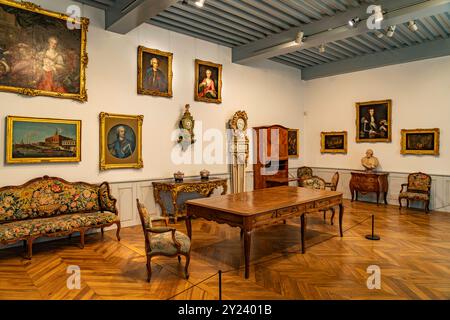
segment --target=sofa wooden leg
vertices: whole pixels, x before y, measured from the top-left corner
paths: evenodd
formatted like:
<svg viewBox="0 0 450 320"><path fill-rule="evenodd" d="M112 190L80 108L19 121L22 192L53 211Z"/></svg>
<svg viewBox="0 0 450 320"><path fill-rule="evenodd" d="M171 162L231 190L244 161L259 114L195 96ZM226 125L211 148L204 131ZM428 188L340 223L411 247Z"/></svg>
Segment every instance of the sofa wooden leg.
<svg viewBox="0 0 450 320"><path fill-rule="evenodd" d="M81 230L80 233L80 243L82 250L85 246L85 230Z"/></svg>
<svg viewBox="0 0 450 320"><path fill-rule="evenodd" d="M147 256L147 261L146 265L147 271L147 282L150 282L152 274L151 265L151 256Z"/></svg>
<svg viewBox="0 0 450 320"><path fill-rule="evenodd" d="M189 279L189 272L188 270L190 262L190 255L189 253L186 257L185 273L186 279Z"/></svg>
<svg viewBox="0 0 450 320"><path fill-rule="evenodd" d="M103 239L104 236L104 229L102 226L101 231L101 235Z"/></svg>
<svg viewBox="0 0 450 320"><path fill-rule="evenodd" d="M32 251L33 239L28 239L27 242L27 254L26 258L29 260L33 259L32 258Z"/></svg>
<svg viewBox="0 0 450 320"><path fill-rule="evenodd" d="M402 208L402 200L400 197L398 201L399 201L399 210L403 209Z"/></svg>
<svg viewBox="0 0 450 320"><path fill-rule="evenodd" d="M428 214L430 210L429 208L430 202L431 201L426 201L425 204L425 212Z"/></svg>
<svg viewBox="0 0 450 320"><path fill-rule="evenodd" d="M118 241L122 240L121 239L120 236L120 232L121 226L120 222L117 222L117 227L116 236Z"/></svg>

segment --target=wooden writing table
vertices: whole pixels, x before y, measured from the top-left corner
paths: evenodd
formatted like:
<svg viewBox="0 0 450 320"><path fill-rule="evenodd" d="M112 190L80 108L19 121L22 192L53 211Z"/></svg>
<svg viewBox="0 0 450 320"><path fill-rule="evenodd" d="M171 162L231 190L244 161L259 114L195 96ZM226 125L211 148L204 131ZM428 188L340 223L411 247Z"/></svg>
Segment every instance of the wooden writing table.
<svg viewBox="0 0 450 320"><path fill-rule="evenodd" d="M193 216L201 218L219 223L241 228L244 238L245 274L245 278L249 278L251 235L254 230L270 225L282 222L290 218L297 217L301 217L301 243L302 253L305 253L305 213L314 212L334 206L339 206L339 222L340 236L343 237L342 226L342 220L344 211L343 204L343 193L334 191L316 190L296 187L282 186L271 188L261 189L249 192L235 194L231 194L210 198L190 200L186 202L187 212L187 217L186 222L188 235L192 240L192 229L191 220Z"/></svg>

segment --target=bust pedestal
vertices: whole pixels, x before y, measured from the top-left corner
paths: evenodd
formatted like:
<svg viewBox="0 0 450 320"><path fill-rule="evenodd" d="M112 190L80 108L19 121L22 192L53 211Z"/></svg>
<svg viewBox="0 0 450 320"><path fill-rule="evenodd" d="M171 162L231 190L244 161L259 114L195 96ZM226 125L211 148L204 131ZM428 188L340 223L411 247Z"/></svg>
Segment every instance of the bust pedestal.
<svg viewBox="0 0 450 320"><path fill-rule="evenodd" d="M379 203L379 198L382 193L384 200L385 204L387 204L388 180L388 173L381 173L366 171L367 172L362 171L358 172L351 172L351 179L349 184L353 202L356 199L358 202L358 192L364 194L371 192L375 192L377 196L377 206Z"/></svg>

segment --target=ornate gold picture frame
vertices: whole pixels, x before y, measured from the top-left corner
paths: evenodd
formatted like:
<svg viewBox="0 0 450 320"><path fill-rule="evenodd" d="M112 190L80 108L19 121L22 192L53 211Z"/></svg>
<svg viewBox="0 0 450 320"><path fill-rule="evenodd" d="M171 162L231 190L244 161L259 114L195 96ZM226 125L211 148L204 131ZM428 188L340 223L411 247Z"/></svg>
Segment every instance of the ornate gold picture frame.
<svg viewBox="0 0 450 320"><path fill-rule="evenodd" d="M88 56L86 50L89 19L85 18L76 19L64 14L43 9L39 6L30 2L18 2L10 0L0 0L0 17L2 21L2 32L5 37L2 43L5 51L0 59L0 91L15 93L33 97L38 96L44 96L77 100L81 102L87 101L86 80L86 69L88 61ZM33 23L21 23L21 21L33 21Z"/></svg>
<svg viewBox="0 0 450 320"><path fill-rule="evenodd" d="M383 100L381 101L373 101L356 103L356 143L368 142L370 143L379 142L392 142L392 100Z"/></svg>
<svg viewBox="0 0 450 320"><path fill-rule="evenodd" d="M206 61L195 59L195 88L194 97L195 101L205 102L210 103L215 103L219 104L222 103L222 65Z"/></svg>
<svg viewBox="0 0 450 320"><path fill-rule="evenodd" d="M142 133L143 115L126 115L105 113L103 111L100 115L100 170L116 169L123 168L143 168L142 149Z"/></svg>
<svg viewBox="0 0 450 320"><path fill-rule="evenodd" d="M321 153L329 153L338 154L336 153L346 154L348 150L348 135L347 131L342 131L338 132L321 132Z"/></svg>
<svg viewBox="0 0 450 320"><path fill-rule="evenodd" d="M81 120L42 118L21 117L15 116L8 116L6 119L6 163L11 164L45 163L52 162L81 162Z"/></svg>
<svg viewBox="0 0 450 320"><path fill-rule="evenodd" d="M300 141L300 136L299 129L288 129L288 156L292 158L296 158L299 157Z"/></svg>
<svg viewBox="0 0 450 320"><path fill-rule="evenodd" d="M155 49L150 49L139 45L138 52L138 94L164 97L171 98L173 95L172 82L173 84L173 73L172 69L173 57L173 53L160 51Z"/></svg>
<svg viewBox="0 0 450 320"><path fill-rule="evenodd" d="M440 147L440 129L435 128L433 129L415 129L411 130L403 129L401 131L401 154L406 155L433 155L438 156Z"/></svg>

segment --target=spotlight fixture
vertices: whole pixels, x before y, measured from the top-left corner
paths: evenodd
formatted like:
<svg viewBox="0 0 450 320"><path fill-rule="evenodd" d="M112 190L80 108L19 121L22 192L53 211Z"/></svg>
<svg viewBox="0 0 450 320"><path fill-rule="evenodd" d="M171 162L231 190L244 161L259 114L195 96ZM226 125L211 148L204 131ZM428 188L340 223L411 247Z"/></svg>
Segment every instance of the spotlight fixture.
<svg viewBox="0 0 450 320"><path fill-rule="evenodd" d="M375 35L379 38L380 38L380 39L384 37L384 34L383 33L379 31L375 31Z"/></svg>
<svg viewBox="0 0 450 320"><path fill-rule="evenodd" d="M304 32L300 31L299 33L298 31L295 41L297 44L302 44L304 39Z"/></svg>
<svg viewBox="0 0 450 320"><path fill-rule="evenodd" d="M375 22L380 22L384 20L383 11L382 12L382 7L378 5L379 6L374 6L374 12Z"/></svg>
<svg viewBox="0 0 450 320"><path fill-rule="evenodd" d="M412 32L416 32L418 29L418 27L415 21L411 20L413 21L409 21L408 24L409 31L410 29Z"/></svg>
<svg viewBox="0 0 450 320"><path fill-rule="evenodd" d="M326 48L324 44L322 44L321 46L320 44L319 51L321 53L325 53L326 52Z"/></svg>
<svg viewBox="0 0 450 320"><path fill-rule="evenodd" d="M393 26L389 26L387 32L387 36L391 38L392 36L393 38L396 28L396 27L394 24Z"/></svg>
<svg viewBox="0 0 450 320"><path fill-rule="evenodd" d="M354 27L356 27L359 22L360 22L360 18L358 17L354 17L356 18L353 18L348 22L349 26Z"/></svg>
<svg viewBox="0 0 450 320"><path fill-rule="evenodd" d="M180 4L184 5L188 5L188 0L182 0L182 3Z"/></svg>
<svg viewBox="0 0 450 320"><path fill-rule="evenodd" d="M202 8L206 0L199 0L195 2L195 4L196 6L201 8L201 6Z"/></svg>

